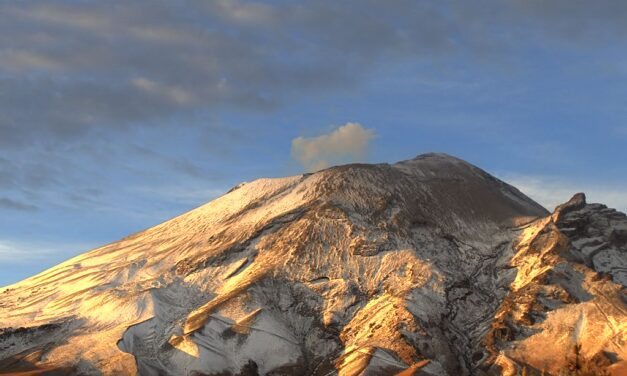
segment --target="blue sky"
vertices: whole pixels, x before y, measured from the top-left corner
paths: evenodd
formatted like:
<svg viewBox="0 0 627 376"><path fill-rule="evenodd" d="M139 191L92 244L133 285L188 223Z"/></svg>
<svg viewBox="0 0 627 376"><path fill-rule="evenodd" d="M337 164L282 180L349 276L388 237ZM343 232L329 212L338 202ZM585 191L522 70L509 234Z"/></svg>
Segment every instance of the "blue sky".
<svg viewBox="0 0 627 376"><path fill-rule="evenodd" d="M627 212L627 157L627 3L614 1L378 1L259 2L235 1L140 1L116 2L100 1L0 2L0 286L13 283L77 254L151 226L215 198L237 183L261 177L290 175L321 166L354 161L393 162L434 150L458 156L513 184L549 208L582 190L593 200ZM303 146L313 159L305 161Z"/></svg>

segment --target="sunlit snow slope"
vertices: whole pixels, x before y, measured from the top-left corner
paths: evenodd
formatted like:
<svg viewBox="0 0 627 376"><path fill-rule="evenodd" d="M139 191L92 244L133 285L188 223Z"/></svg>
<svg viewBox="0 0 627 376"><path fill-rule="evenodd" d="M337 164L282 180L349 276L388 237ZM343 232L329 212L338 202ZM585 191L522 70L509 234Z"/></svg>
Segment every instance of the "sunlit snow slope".
<svg viewBox="0 0 627 376"><path fill-rule="evenodd" d="M339 166L311 174L278 179L262 179L240 185L218 199L160 225L72 259L38 275L0 290L0 373L34 374L155 375L362 375L577 374L625 374L627 251L627 221L625 215L597 204L587 204L581 194L551 214L517 190L462 160L442 154L428 154L396 164Z"/></svg>

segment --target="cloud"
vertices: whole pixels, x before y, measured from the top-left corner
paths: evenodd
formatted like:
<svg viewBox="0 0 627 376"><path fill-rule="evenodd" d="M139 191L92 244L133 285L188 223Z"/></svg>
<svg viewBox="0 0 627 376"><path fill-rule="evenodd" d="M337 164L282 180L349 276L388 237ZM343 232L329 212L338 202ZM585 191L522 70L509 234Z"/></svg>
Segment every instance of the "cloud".
<svg viewBox="0 0 627 376"><path fill-rule="evenodd" d="M132 0L119 4L108 1L86 1L78 3L58 0L47 2L28 1L0 3L0 13L4 15L0 30L0 141L4 147L15 147L50 137L61 140L73 140L96 128L114 132L124 131L131 127L156 127L165 119L183 113L229 109L264 111L276 108L295 96L324 90L343 89L360 85L380 62L431 61L464 53L464 60L476 58L492 62L512 52L520 44L520 36L546 42L557 39L570 41L571 32L601 38L609 44L611 39L624 37L627 7L620 2L599 1L592 5L569 1L483 1L479 3L458 2L372 1L326 1L305 3L250 1L203 1L151 2ZM495 32L498 27L509 32Z"/></svg>
<svg viewBox="0 0 627 376"><path fill-rule="evenodd" d="M575 193L582 192L586 193L587 201L591 203L601 203L618 210L627 213L627 190L624 185L604 185L592 183L582 183L570 181L568 179L543 176L513 175L500 177L514 186L549 210L553 210L556 206L569 200Z"/></svg>
<svg viewBox="0 0 627 376"><path fill-rule="evenodd" d="M520 16L536 18L549 35L556 35L570 42L577 42L598 37L607 38L612 38L627 32L627 25L624 21L627 16L627 3L619 1L607 0L599 0L594 2L565 0L554 0L550 1L536 0L512 0L513 10L518 12Z"/></svg>
<svg viewBox="0 0 627 376"><path fill-rule="evenodd" d="M204 186L199 187L174 185L172 186L163 185L159 186L153 186L135 187L132 191L168 202L174 202L187 205L196 206L206 203L217 198L226 193L228 189L224 188L208 188Z"/></svg>
<svg viewBox="0 0 627 376"><path fill-rule="evenodd" d="M357 161L365 156L368 150L370 141L375 137L374 130L364 128L361 124L349 122L327 134L322 135L310 138L298 137L292 140L291 156L299 162L309 171L316 171L327 167L332 164L351 162Z"/></svg>
<svg viewBox="0 0 627 376"><path fill-rule="evenodd" d="M18 201L16 200L4 197L0 197L0 209L5 209L21 211L35 211L38 209L36 206Z"/></svg>
<svg viewBox="0 0 627 376"><path fill-rule="evenodd" d="M33 243L0 239L0 262L10 264L25 264L37 261L46 261L51 258L60 260L71 256L78 251L87 250L93 248L95 244L79 243Z"/></svg>

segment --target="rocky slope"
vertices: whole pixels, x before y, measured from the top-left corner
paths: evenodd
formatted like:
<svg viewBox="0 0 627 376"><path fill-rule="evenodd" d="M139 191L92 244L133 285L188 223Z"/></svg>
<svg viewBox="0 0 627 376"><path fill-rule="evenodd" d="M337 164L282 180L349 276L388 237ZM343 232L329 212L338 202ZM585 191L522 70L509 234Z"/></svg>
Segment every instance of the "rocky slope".
<svg viewBox="0 0 627 376"><path fill-rule="evenodd" d="M626 374L627 217L600 204L587 204L580 194L551 214L517 190L464 161L442 154L429 154L395 164L337 166L314 174L277 179L262 179L240 185L216 200L155 227L77 257L29 279L0 290L0 372L17 374L172 375L372 375L591 374Z"/></svg>

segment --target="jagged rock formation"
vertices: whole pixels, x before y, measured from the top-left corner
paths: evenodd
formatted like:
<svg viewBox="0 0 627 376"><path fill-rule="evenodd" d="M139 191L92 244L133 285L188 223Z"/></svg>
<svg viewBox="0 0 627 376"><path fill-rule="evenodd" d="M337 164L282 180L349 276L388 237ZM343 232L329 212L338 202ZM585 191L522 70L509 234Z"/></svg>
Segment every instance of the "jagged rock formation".
<svg viewBox="0 0 627 376"><path fill-rule="evenodd" d="M128 374L157 375L363 375L600 374L625 374L627 247L627 221L625 215L598 204L587 204L580 194L551 214L515 189L464 161L442 154L429 154L395 164L337 166L314 174L278 179L262 179L238 186L220 198L158 226L77 257L0 292L0 372L121 375Z"/></svg>
<svg viewBox="0 0 627 376"><path fill-rule="evenodd" d="M518 271L508 293L494 317L490 331L482 342L489 355L482 368L491 365L490 369L495 372L494 364L499 366L499 372L513 375L524 371L528 374L577 375L627 375L625 340L627 336L627 318L625 289L627 272L627 218L624 214L600 204L586 204L584 195L579 193L568 202L557 207L552 215L535 221L525 228L514 244L515 253L509 263Z"/></svg>

